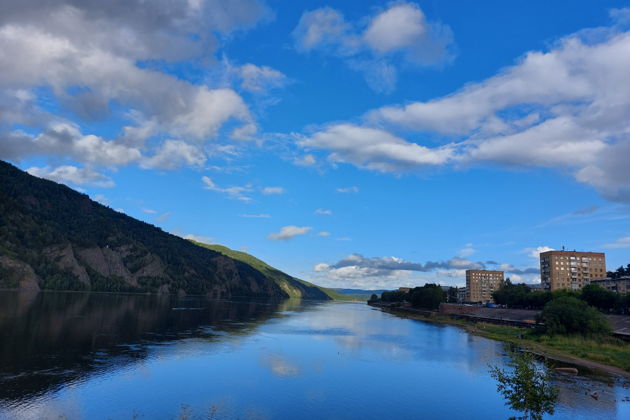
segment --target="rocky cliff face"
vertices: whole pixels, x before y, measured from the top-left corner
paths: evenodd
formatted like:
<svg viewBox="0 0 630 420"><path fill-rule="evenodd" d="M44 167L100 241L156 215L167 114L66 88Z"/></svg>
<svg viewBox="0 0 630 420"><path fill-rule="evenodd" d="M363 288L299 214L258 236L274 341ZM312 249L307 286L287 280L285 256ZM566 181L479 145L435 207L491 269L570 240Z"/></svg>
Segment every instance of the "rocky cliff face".
<svg viewBox="0 0 630 420"><path fill-rule="evenodd" d="M272 278L252 266L165 232L158 228L110 209L65 186L34 177L0 160L0 288L142 292L202 294L221 298L238 296L259 297L288 297L288 293Z"/></svg>

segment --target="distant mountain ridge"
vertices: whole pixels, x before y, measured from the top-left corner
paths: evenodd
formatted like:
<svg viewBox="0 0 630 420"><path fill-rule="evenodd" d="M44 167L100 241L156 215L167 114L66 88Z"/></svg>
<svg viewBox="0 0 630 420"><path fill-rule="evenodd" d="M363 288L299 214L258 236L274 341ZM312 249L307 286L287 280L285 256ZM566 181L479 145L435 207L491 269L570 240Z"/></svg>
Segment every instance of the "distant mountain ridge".
<svg viewBox="0 0 630 420"><path fill-rule="evenodd" d="M225 298L238 296L275 298L298 297L314 299L330 299L329 295L320 288L294 278L259 261L253 264L231 257L227 251L220 252L163 231L159 228L113 210L66 186L32 176L8 163L0 161L0 288L129 292L180 293L206 295L216 298Z"/></svg>

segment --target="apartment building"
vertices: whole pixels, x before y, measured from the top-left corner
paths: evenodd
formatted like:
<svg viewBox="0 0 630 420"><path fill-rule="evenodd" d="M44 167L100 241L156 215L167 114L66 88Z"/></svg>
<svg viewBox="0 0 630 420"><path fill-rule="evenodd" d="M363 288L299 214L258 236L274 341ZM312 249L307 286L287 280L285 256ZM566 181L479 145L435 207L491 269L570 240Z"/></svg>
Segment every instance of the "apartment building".
<svg viewBox="0 0 630 420"><path fill-rule="evenodd" d="M595 284L607 290L622 294L626 294L630 292L630 276L624 276L616 278L606 278L602 280L594 280L590 282L593 284Z"/></svg>
<svg viewBox="0 0 630 420"><path fill-rule="evenodd" d="M504 271L482 270L466 270L466 302L480 302L484 303L493 301L491 293L500 288L504 280Z"/></svg>
<svg viewBox="0 0 630 420"><path fill-rule="evenodd" d="M578 290L592 281L605 279L606 275L605 253L592 252L560 251L547 251L540 254L540 260L541 282L547 290L554 290L565 289Z"/></svg>

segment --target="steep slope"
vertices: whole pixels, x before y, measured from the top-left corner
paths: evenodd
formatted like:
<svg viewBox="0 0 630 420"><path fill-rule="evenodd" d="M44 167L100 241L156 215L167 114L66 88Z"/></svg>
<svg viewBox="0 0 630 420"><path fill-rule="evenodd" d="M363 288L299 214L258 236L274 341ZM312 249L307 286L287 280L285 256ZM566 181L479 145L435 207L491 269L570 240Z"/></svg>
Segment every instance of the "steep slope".
<svg viewBox="0 0 630 420"><path fill-rule="evenodd" d="M331 290L319 287L310 283L291 276L271 266L251 255L244 252L236 251L224 246L216 244L206 244L192 241L197 245L215 251L246 264L258 271L264 274L267 278L271 279L277 284L290 296L295 298L316 299L334 299L335 297L331 294Z"/></svg>
<svg viewBox="0 0 630 420"><path fill-rule="evenodd" d="M250 265L210 249L203 248L151 225L110 209L63 185L34 177L5 162L0 161L0 288L145 292L203 294L215 297L249 296L288 298L288 293L271 278Z"/></svg>

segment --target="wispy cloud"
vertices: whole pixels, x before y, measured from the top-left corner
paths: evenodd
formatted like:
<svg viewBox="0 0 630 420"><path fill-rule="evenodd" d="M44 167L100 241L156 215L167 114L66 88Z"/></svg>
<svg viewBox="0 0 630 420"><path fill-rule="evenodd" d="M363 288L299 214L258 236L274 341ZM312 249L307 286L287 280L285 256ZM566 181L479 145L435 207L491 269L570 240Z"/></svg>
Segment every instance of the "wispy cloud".
<svg viewBox="0 0 630 420"><path fill-rule="evenodd" d="M313 228L306 226L301 227L292 225L288 225L281 228L279 232L269 234L268 238L272 240L289 240L294 238L294 237L307 234Z"/></svg>
<svg viewBox="0 0 630 420"><path fill-rule="evenodd" d="M227 194L230 198L246 202L252 201L251 197L245 195L245 193L248 193L252 191L251 185L241 186L234 186L226 188L221 188L215 184L213 180L207 176L203 176L202 181L204 185L204 189L218 192Z"/></svg>
<svg viewBox="0 0 630 420"><path fill-rule="evenodd" d="M314 214L323 215L331 215L333 214L331 210L323 209L319 208L314 211Z"/></svg>
<svg viewBox="0 0 630 420"><path fill-rule="evenodd" d="M630 248L630 236L625 236L627 237L622 237L617 239L615 242L611 243L604 244L603 247L608 248Z"/></svg>
<svg viewBox="0 0 630 420"><path fill-rule="evenodd" d="M264 187L261 192L265 195L277 195L284 194L286 190L282 187Z"/></svg>
<svg viewBox="0 0 630 420"><path fill-rule="evenodd" d="M350 186L352 187L341 187L336 189L337 192L340 193L358 193L359 191L359 187L355 186Z"/></svg>
<svg viewBox="0 0 630 420"><path fill-rule="evenodd" d="M241 214L240 217L247 218L271 218L271 215L264 213L260 213L262 214Z"/></svg>

